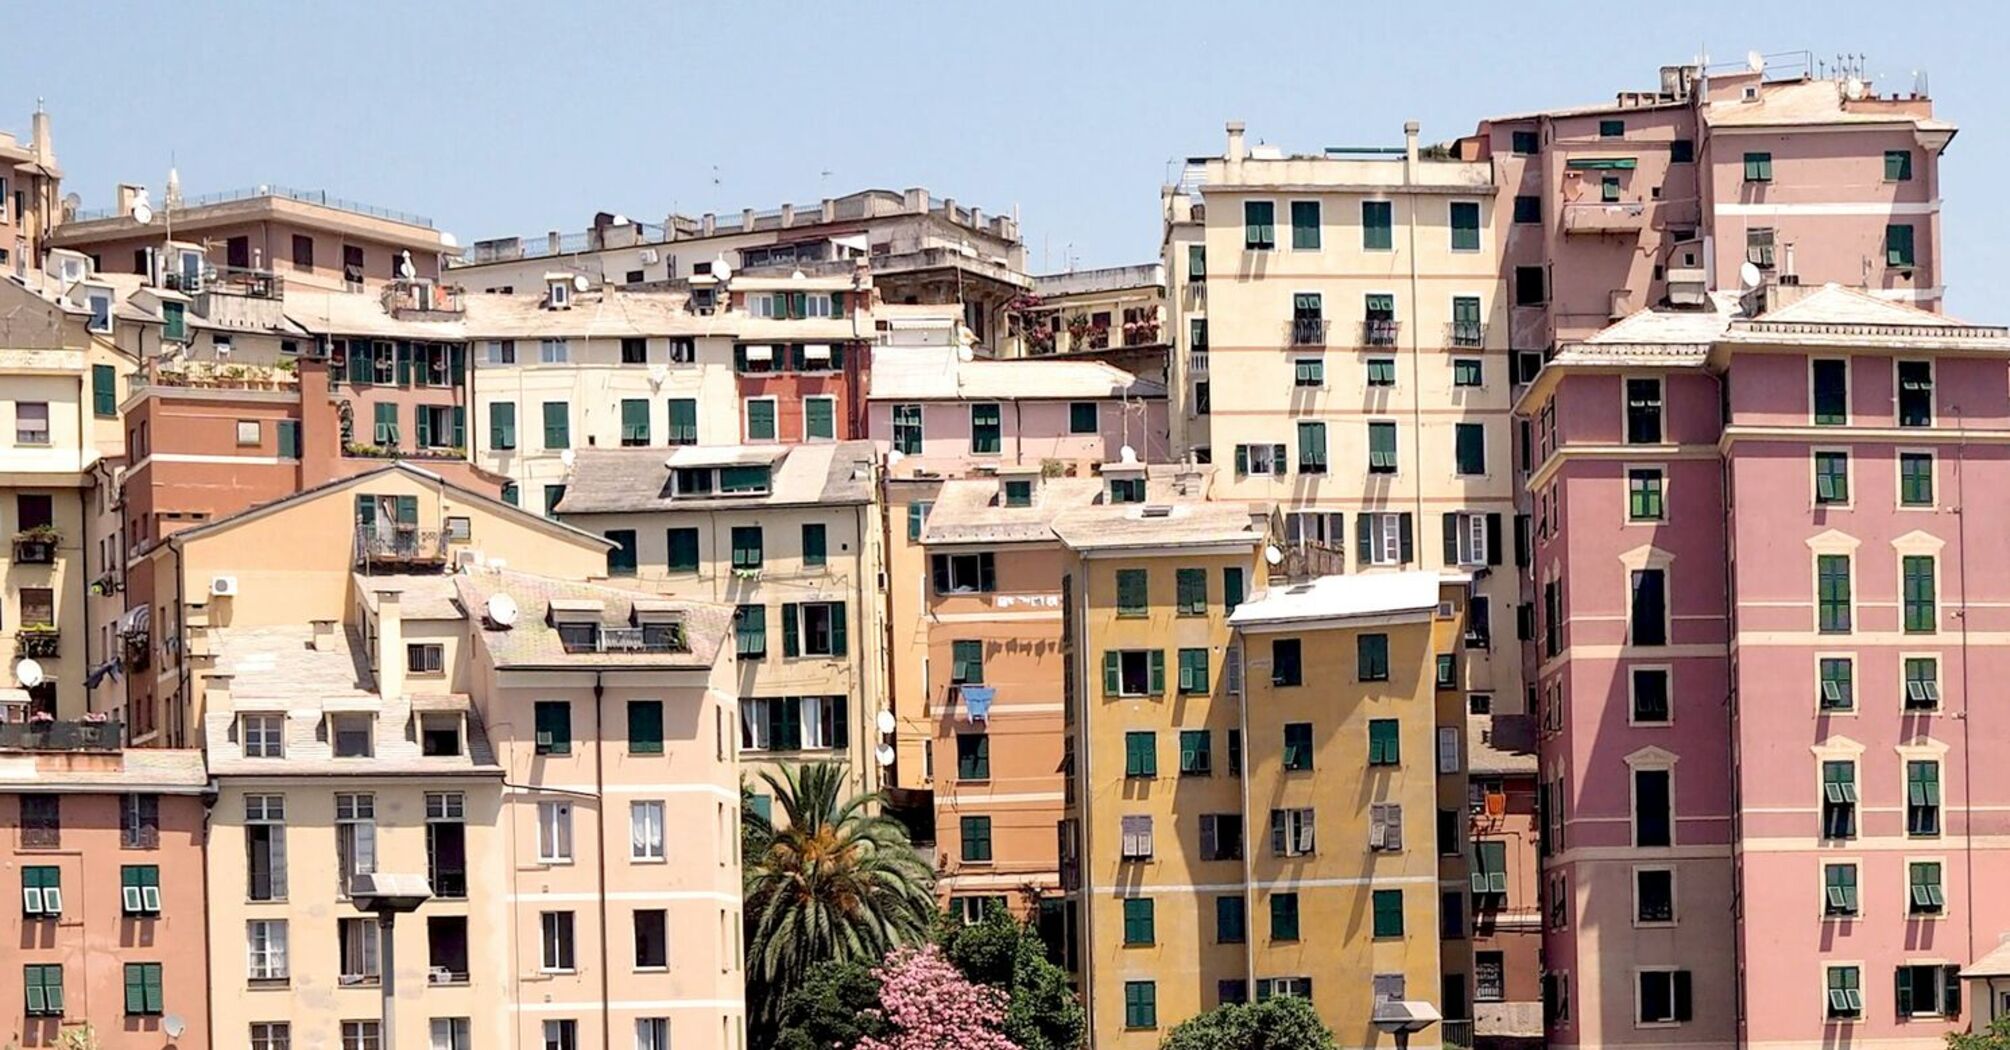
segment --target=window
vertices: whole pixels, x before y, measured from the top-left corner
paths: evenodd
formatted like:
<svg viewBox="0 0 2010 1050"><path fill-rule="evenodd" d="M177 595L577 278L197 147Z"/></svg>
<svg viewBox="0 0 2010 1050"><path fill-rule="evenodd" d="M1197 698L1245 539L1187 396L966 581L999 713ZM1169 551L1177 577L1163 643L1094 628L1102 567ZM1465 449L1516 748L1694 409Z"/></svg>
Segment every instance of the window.
<svg viewBox="0 0 2010 1050"><path fill-rule="evenodd" d="M1613 174L1601 177L1601 193L1600 200L1604 203L1618 203L1621 198L1621 179Z"/></svg>
<svg viewBox="0 0 2010 1050"><path fill-rule="evenodd" d="M54 919L60 916L63 908L60 880L60 868L52 865L27 865L22 867L22 894L24 915L30 918Z"/></svg>
<svg viewBox="0 0 2010 1050"><path fill-rule="evenodd" d="M1401 852L1403 847L1403 825L1401 805L1396 803L1378 803L1370 805L1370 819L1368 845L1373 852Z"/></svg>
<svg viewBox="0 0 2010 1050"><path fill-rule="evenodd" d="M1069 407L1070 433L1078 435L1085 434L1095 434L1099 432L1099 408L1095 402L1072 402Z"/></svg>
<svg viewBox="0 0 2010 1050"><path fill-rule="evenodd" d="M1848 711L1854 709L1853 672L1853 660L1848 657L1820 657L1818 661L1818 709L1824 712Z"/></svg>
<svg viewBox="0 0 2010 1050"><path fill-rule="evenodd" d="M1937 628L1937 618L1935 584L1935 558L1929 555L1907 555L1902 558L1903 614L1903 628L1906 633L1933 633Z"/></svg>
<svg viewBox="0 0 2010 1050"><path fill-rule="evenodd" d="M1294 892L1272 892L1270 896L1270 936L1273 941L1298 941L1300 934L1299 896Z"/></svg>
<svg viewBox="0 0 2010 1050"><path fill-rule="evenodd" d="M536 701L534 705L535 749L538 755L565 755L571 753L571 706L569 701Z"/></svg>
<svg viewBox="0 0 2010 1050"><path fill-rule="evenodd" d="M16 413L16 436L15 441L17 445L50 445L49 406L47 402L16 401L15 405Z"/></svg>
<svg viewBox="0 0 2010 1050"><path fill-rule="evenodd" d="M577 1035L577 1021L571 1019L545 1020L542 1026L543 1050L579 1050ZM344 1050L353 1050L345 1046ZM367 1050L376 1050L374 1046Z"/></svg>
<svg viewBox="0 0 2010 1050"><path fill-rule="evenodd" d="M633 913L634 967L639 970L667 968L667 912L661 909L638 909Z"/></svg>
<svg viewBox="0 0 2010 1050"><path fill-rule="evenodd" d="M462 1017L431 1018L429 1022L429 1050L472 1050L470 1018ZM252 1050L260 1050L255 1045Z"/></svg>
<svg viewBox="0 0 2010 1050"><path fill-rule="evenodd" d="M764 563L764 534L762 526L731 526L730 531L731 555L731 567L735 570L752 572L760 569Z"/></svg>
<svg viewBox="0 0 2010 1050"><path fill-rule="evenodd" d="M1156 761L1156 734L1149 731L1130 731L1125 734L1126 778L1150 778L1157 776Z"/></svg>
<svg viewBox="0 0 2010 1050"><path fill-rule="evenodd" d="M668 424L667 443L671 445L694 445L698 442L697 421L697 403L695 399L678 398L668 400Z"/></svg>
<svg viewBox="0 0 2010 1050"><path fill-rule="evenodd" d="M1659 379L1636 379L1626 380L1626 406L1627 440L1628 444L1657 444L1663 441L1662 413L1663 409L1662 385Z"/></svg>
<svg viewBox="0 0 2010 1050"><path fill-rule="evenodd" d="M1292 230L1292 249L1297 250L1318 250L1321 246L1321 204L1317 201L1294 201L1289 204Z"/></svg>
<svg viewBox="0 0 2010 1050"><path fill-rule="evenodd" d="M734 614L736 648L736 655L741 658L759 658L765 656L765 605L738 605Z"/></svg>
<svg viewBox="0 0 2010 1050"><path fill-rule="evenodd" d="M1769 152L1746 152L1743 156L1744 182L1771 182L1773 177L1772 157Z"/></svg>
<svg viewBox="0 0 2010 1050"><path fill-rule="evenodd" d="M1904 683L1904 709L1913 711L1934 710L1939 706L1938 669L1937 657L1906 657L1903 661Z"/></svg>
<svg viewBox="0 0 2010 1050"><path fill-rule="evenodd" d="M426 832L427 872L436 897L443 899L464 899L467 895L467 857L466 853L465 796L459 792L428 792L426 796Z"/></svg>
<svg viewBox="0 0 2010 1050"><path fill-rule="evenodd" d="M1898 457L1899 473L1900 505L1908 507L1930 507L1934 505L1934 455L1928 452L1908 453L1901 452Z"/></svg>
<svg viewBox="0 0 2010 1050"><path fill-rule="evenodd" d="M1898 1015L1904 1017L1939 1016L1954 1017L1960 1013L1960 969L1957 965L1901 965L1896 972L1895 1008Z"/></svg>
<svg viewBox="0 0 2010 1050"><path fill-rule="evenodd" d="M346 917L337 919L338 937L339 983L344 986L375 984L381 980L380 929L375 917Z"/></svg>
<svg viewBox="0 0 2010 1050"><path fill-rule="evenodd" d="M1117 615L1121 617L1142 617L1148 615L1148 572L1143 569L1118 569L1115 574Z"/></svg>
<svg viewBox="0 0 2010 1050"><path fill-rule="evenodd" d="M772 441L777 439L777 400L773 398L750 398L745 403L745 441Z"/></svg>
<svg viewBox="0 0 2010 1050"><path fill-rule="evenodd" d="M1886 150L1884 154L1884 180L1889 182L1908 181L1912 180L1912 154L1910 150Z"/></svg>
<svg viewBox="0 0 2010 1050"><path fill-rule="evenodd" d="M1124 987L1124 1009L1125 1027L1131 1029L1157 1028L1155 981L1126 981Z"/></svg>
<svg viewBox="0 0 2010 1050"><path fill-rule="evenodd" d="M569 801L540 801L537 807L539 860L544 863L569 863L573 860L572 837L572 807Z"/></svg>
<svg viewBox="0 0 2010 1050"><path fill-rule="evenodd" d="M1623 119L1600 119L1598 127L1599 138L1616 138L1623 137L1625 133L1625 123Z"/></svg>
<svg viewBox="0 0 2010 1050"><path fill-rule="evenodd" d="M1475 841L1471 848L1470 889L1475 899L1473 905L1476 913L1491 908L1498 908L1504 901L1508 886L1507 857L1507 844L1502 840Z"/></svg>
<svg viewBox="0 0 2010 1050"><path fill-rule="evenodd" d="M1632 721L1637 724L1665 724L1671 720L1669 672L1666 668L1634 668L1631 672L1631 691Z"/></svg>
<svg viewBox="0 0 2010 1050"><path fill-rule="evenodd" d="M350 1020L341 1022L341 1050L381 1050L381 1022L374 1020Z"/></svg>
<svg viewBox="0 0 2010 1050"><path fill-rule="evenodd" d="M1511 132L1511 152L1515 155L1534 155L1540 152L1540 141L1538 132L1531 130L1517 130Z"/></svg>
<svg viewBox="0 0 2010 1050"><path fill-rule="evenodd" d="M1109 479L1109 502L1115 504L1135 504L1144 503L1146 498L1146 479L1140 476L1131 478L1115 477ZM1030 503L1030 482L1023 482L1029 490L1028 502Z"/></svg>
<svg viewBox="0 0 2010 1050"><path fill-rule="evenodd" d="M1635 921L1642 924L1659 923L1671 923L1675 922L1674 875L1672 869L1636 869L1634 873L1635 889Z"/></svg>
<svg viewBox="0 0 2010 1050"><path fill-rule="evenodd" d="M1628 469L1629 521L1665 521L1664 482L1664 472L1657 468Z"/></svg>
<svg viewBox="0 0 2010 1050"><path fill-rule="evenodd" d="M970 781L981 781L990 779L989 748L989 733L959 733L956 738L957 752L957 775L959 780Z"/></svg>
<svg viewBox="0 0 2010 1050"><path fill-rule="evenodd" d="M1273 856L1286 857L1310 855L1315 852L1316 841L1314 811L1310 808L1292 808L1288 809L1271 809L1270 814L1271 848Z"/></svg>
<svg viewBox="0 0 2010 1050"><path fill-rule="evenodd" d="M1314 749L1311 723L1288 723L1283 726L1283 740L1282 763L1284 771L1306 771L1313 768Z"/></svg>
<svg viewBox="0 0 2010 1050"><path fill-rule="evenodd" d="M785 603L782 609L784 656L843 657L848 651L846 606L841 602L821 602L817 603Z"/></svg>
<svg viewBox="0 0 2010 1050"><path fill-rule="evenodd" d="M1361 208L1363 251L1387 251L1393 249L1393 204L1388 201L1362 201Z"/></svg>
<svg viewBox="0 0 2010 1050"><path fill-rule="evenodd" d="M1435 661L1435 688L1441 690L1450 690L1457 688L1457 663L1455 654L1437 654Z"/></svg>
<svg viewBox="0 0 2010 1050"><path fill-rule="evenodd" d="M1211 735L1208 729L1184 730L1179 732L1180 762L1179 772L1183 776L1205 776L1211 774Z"/></svg>
<svg viewBox="0 0 2010 1050"><path fill-rule="evenodd" d="M1669 143L1669 163L1674 164L1689 164L1694 163L1694 140L1688 139L1675 139Z"/></svg>
<svg viewBox="0 0 2010 1050"><path fill-rule="evenodd" d="M971 405L971 451L975 454L998 454L1002 448L1001 408L996 402Z"/></svg>
<svg viewBox="0 0 2010 1050"><path fill-rule="evenodd" d="M1940 767L1938 762L1929 760L1906 762L1907 782L1907 834L1916 837L1937 836L1940 832Z"/></svg>
<svg viewBox="0 0 2010 1050"><path fill-rule="evenodd" d="M1829 863L1823 865L1824 897L1824 915L1831 917L1853 917L1859 914L1858 869L1856 863Z"/></svg>
<svg viewBox="0 0 2010 1050"><path fill-rule="evenodd" d="M288 936L287 920L249 920L247 924L247 978L253 982L283 982L289 979Z"/></svg>
<svg viewBox="0 0 2010 1050"><path fill-rule="evenodd" d="M570 447L569 436L569 405L565 402L544 402L542 406L543 432L543 446L548 450L562 450Z"/></svg>
<svg viewBox="0 0 2010 1050"><path fill-rule="evenodd" d="M1320 422L1298 422L1297 427L1298 469L1301 473L1316 474L1327 473L1326 423Z"/></svg>
<svg viewBox="0 0 2010 1050"><path fill-rule="evenodd" d="M802 564L807 567L821 567L827 565L827 526L821 523L805 523L801 528Z"/></svg>
<svg viewBox="0 0 2010 1050"><path fill-rule="evenodd" d="M1127 860L1148 859L1153 855L1153 830L1152 817L1148 815L1123 815L1120 821L1120 857Z"/></svg>
<svg viewBox="0 0 2010 1050"><path fill-rule="evenodd" d="M1123 943L1127 946L1146 946L1155 943L1155 929L1153 901L1149 898L1127 898L1122 901L1123 929Z"/></svg>
<svg viewBox="0 0 2010 1050"><path fill-rule="evenodd" d="M1847 453L1838 451L1818 451L1814 453L1815 505L1840 505L1849 503L1849 474Z"/></svg>
<svg viewBox="0 0 2010 1050"><path fill-rule="evenodd" d="M992 829L990 816L962 816L960 820L961 860L967 863L989 863L992 858Z"/></svg>
<svg viewBox="0 0 2010 1050"><path fill-rule="evenodd" d="M665 803L659 800L630 802L631 824L631 860L642 861L659 861L665 859Z"/></svg>
<svg viewBox="0 0 2010 1050"><path fill-rule="evenodd" d="M1914 862L1909 864L1909 913L1914 914L1939 914L1945 905L1941 876L1941 865L1937 862Z"/></svg>
<svg viewBox="0 0 2010 1050"><path fill-rule="evenodd" d="M290 1024L286 1022L258 1022L250 1025L250 1050L290 1050ZM466 1048L454 1048L454 1050L466 1050Z"/></svg>
<svg viewBox="0 0 2010 1050"><path fill-rule="evenodd" d="M1272 666L1272 684L1278 687L1295 687L1303 684L1302 665L1302 649L1300 640L1295 638L1274 639L1271 644Z"/></svg>
<svg viewBox="0 0 2010 1050"><path fill-rule="evenodd" d="M1932 425L1934 392L1932 363L1927 361L1901 361L1897 363L1898 401L1898 425L1905 427L1928 427Z"/></svg>
<svg viewBox="0 0 2010 1050"><path fill-rule="evenodd" d="M1223 895L1215 898L1216 909L1216 944L1244 944L1247 936L1246 901L1241 895Z"/></svg>
<svg viewBox="0 0 2010 1050"><path fill-rule="evenodd" d="M1486 474L1486 456L1484 426L1477 423L1455 423L1455 454L1456 474L1463 476L1479 476Z"/></svg>
<svg viewBox="0 0 2010 1050"><path fill-rule="evenodd" d="M1181 648L1177 656L1178 690L1181 695L1205 695L1211 692L1208 651L1204 648Z"/></svg>
<svg viewBox="0 0 2010 1050"><path fill-rule="evenodd" d="M1640 1024L1676 1024L1691 1020L1691 984L1689 971L1681 970L1646 970L1638 974L1637 1019Z"/></svg>
<svg viewBox="0 0 2010 1050"><path fill-rule="evenodd" d="M1823 554L1817 556L1818 630L1824 633L1848 633L1851 629L1851 565L1848 555Z"/></svg>
<svg viewBox="0 0 2010 1050"><path fill-rule="evenodd" d="M1633 818L1636 847L1666 847L1672 845L1671 771L1659 769L1635 769L1633 773Z"/></svg>
<svg viewBox="0 0 2010 1050"><path fill-rule="evenodd" d="M906 455L920 455L923 448L923 410L920 404L896 404L892 410L892 443L894 449Z"/></svg>
<svg viewBox="0 0 2010 1050"><path fill-rule="evenodd" d="M247 898L253 901L278 901L287 898L287 864L284 795L259 794L245 796L245 832L247 855Z"/></svg>
<svg viewBox="0 0 2010 1050"><path fill-rule="evenodd" d="M339 894L347 895L356 876L376 871L376 829L374 821L374 796L370 794L342 793L336 795L336 844Z"/></svg>
<svg viewBox="0 0 2010 1050"><path fill-rule="evenodd" d="M1631 644L1641 646L1658 646L1667 644L1665 570L1659 569L1634 570L1631 575L1631 610L1629 636Z"/></svg>
<svg viewBox="0 0 2010 1050"><path fill-rule="evenodd" d="M1204 244L1189 244L1187 254L1189 280L1195 282L1204 282L1207 277L1206 252Z"/></svg>
<svg viewBox="0 0 2010 1050"><path fill-rule="evenodd" d="M559 484L546 484L544 488L544 516L551 517L556 517L556 507L564 498L566 486Z"/></svg>
<svg viewBox="0 0 2010 1050"><path fill-rule="evenodd" d="M121 849L142 850L159 848L159 796L152 794L134 793L121 796Z"/></svg>
<svg viewBox="0 0 2010 1050"><path fill-rule="evenodd" d="M164 1011L163 966L159 963L126 963L124 967L125 1013L130 1016L158 1016Z"/></svg>
<svg viewBox="0 0 2010 1050"><path fill-rule="evenodd" d="M1238 444L1235 448L1235 472L1239 475L1259 476L1280 475L1285 474L1285 446L1281 444Z"/></svg>
<svg viewBox="0 0 2010 1050"><path fill-rule="evenodd" d="M1887 265L1891 267L1910 268L1915 265L1915 227L1910 224L1889 224L1885 230L1885 248L1887 255Z"/></svg>
<svg viewBox="0 0 2010 1050"><path fill-rule="evenodd" d="M124 865L121 869L121 898L123 914L131 916L159 916L162 904L159 867L155 865Z"/></svg>
<svg viewBox="0 0 2010 1050"><path fill-rule="evenodd" d="M1471 252L1480 250L1480 230L1481 208L1478 202L1453 202L1448 205L1451 231L1451 250L1457 252Z"/></svg>
<svg viewBox="0 0 2010 1050"><path fill-rule="evenodd" d="M996 590L995 559L991 552L972 554L931 554L931 573L935 592L939 595L992 592Z"/></svg>
<svg viewBox="0 0 2010 1050"><path fill-rule="evenodd" d="M1853 838L1855 834L1855 812L1858 799L1855 763L1847 760L1827 760L1822 762L1822 837L1829 839L1841 840Z"/></svg>
<svg viewBox="0 0 2010 1050"><path fill-rule="evenodd" d="M1294 358L1294 386L1300 388L1315 388L1324 386L1323 359L1314 357ZM1376 369L1371 361L1369 372L1369 382L1371 386L1376 385ZM1389 384L1393 384L1393 371Z"/></svg>
<svg viewBox="0 0 2010 1050"><path fill-rule="evenodd" d="M1274 201L1245 201L1244 206L1245 232L1245 250L1271 250L1275 248L1275 228Z"/></svg>
<svg viewBox="0 0 2010 1050"><path fill-rule="evenodd" d="M1397 426L1394 422L1372 421L1368 423L1369 466L1368 473L1373 474L1393 474L1397 472Z"/></svg>
<svg viewBox="0 0 2010 1050"><path fill-rule="evenodd" d="M1402 938L1404 933L1403 894L1401 890L1394 889L1382 890L1372 890L1372 933L1375 938Z"/></svg>
<svg viewBox="0 0 2010 1050"><path fill-rule="evenodd" d="M541 948L540 969L544 972L570 972L576 970L574 913L569 911L547 911L540 914L541 936Z"/></svg>
<svg viewBox="0 0 2010 1050"><path fill-rule="evenodd" d="M804 398L804 441L822 441L835 440L835 412L836 398L828 396L813 396Z"/></svg>
<svg viewBox="0 0 2010 1050"><path fill-rule="evenodd" d="M1371 719L1368 724L1368 765L1373 766L1391 766L1400 764L1400 724L1398 719Z"/></svg>
<svg viewBox="0 0 2010 1050"><path fill-rule="evenodd" d="M569 344L567 340L562 338L549 338L540 340L540 364L560 364L569 362Z"/></svg>
<svg viewBox="0 0 2010 1050"><path fill-rule="evenodd" d="M1541 266L1516 266L1514 270L1514 282L1515 306L1538 306L1547 303L1545 268Z"/></svg>
<svg viewBox="0 0 2010 1050"><path fill-rule="evenodd" d="M1541 197L1533 195L1519 195L1514 198L1513 205L1512 221L1517 224L1538 224L1542 223L1541 206Z"/></svg>

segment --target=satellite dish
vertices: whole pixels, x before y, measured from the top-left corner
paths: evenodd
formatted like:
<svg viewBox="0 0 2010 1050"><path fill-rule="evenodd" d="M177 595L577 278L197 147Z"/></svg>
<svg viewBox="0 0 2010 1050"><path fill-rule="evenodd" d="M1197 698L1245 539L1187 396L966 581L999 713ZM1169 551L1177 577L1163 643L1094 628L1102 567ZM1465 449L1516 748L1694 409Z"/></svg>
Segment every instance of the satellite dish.
<svg viewBox="0 0 2010 1050"><path fill-rule="evenodd" d="M42 684L45 679L44 670L36 660L24 658L15 665L15 677L20 686L31 689Z"/></svg>
<svg viewBox="0 0 2010 1050"><path fill-rule="evenodd" d="M1125 464L1133 464L1137 462L1137 455L1135 449L1131 446L1127 444L1120 447L1120 461Z"/></svg>
<svg viewBox="0 0 2010 1050"><path fill-rule="evenodd" d="M894 748L889 745L883 744L878 746L875 752L875 759L880 766L884 767L892 765L896 757Z"/></svg>
<svg viewBox="0 0 2010 1050"><path fill-rule="evenodd" d="M1851 101L1858 101L1864 98L1867 90L1867 85L1863 80L1857 77L1850 77L1844 82L1844 96Z"/></svg>
<svg viewBox="0 0 2010 1050"><path fill-rule="evenodd" d="M573 286L576 291L582 293L586 292L590 289L591 285L590 279L584 274L578 274L573 277Z"/></svg>
<svg viewBox="0 0 2010 1050"><path fill-rule="evenodd" d="M568 448L561 452L561 460L562 464L569 469L573 466L576 460L576 452L572 449Z"/></svg>
<svg viewBox="0 0 2010 1050"><path fill-rule="evenodd" d="M712 266L712 273L721 279L728 277L732 271L732 266L722 252L715 257Z"/></svg>
<svg viewBox="0 0 2010 1050"><path fill-rule="evenodd" d="M652 388L659 388L668 378L669 370L667 366L659 363L650 366L649 379Z"/></svg>
<svg viewBox="0 0 2010 1050"><path fill-rule="evenodd" d="M877 713L876 724L879 731L883 734L892 734L896 728L896 720L890 711L883 709Z"/></svg>
<svg viewBox="0 0 2010 1050"><path fill-rule="evenodd" d="M806 280L807 276L802 270L798 269L792 272L791 276L791 280L798 281Z"/></svg>
<svg viewBox="0 0 2010 1050"><path fill-rule="evenodd" d="M974 349L968 344L962 344L957 347L957 357L960 362L969 362L974 360Z"/></svg>
<svg viewBox="0 0 2010 1050"><path fill-rule="evenodd" d="M887 459L887 464L889 468L895 466L905 458L905 454L900 449L893 449L888 452Z"/></svg>
<svg viewBox="0 0 2010 1050"><path fill-rule="evenodd" d="M496 593L489 596L485 603L485 612L490 621L502 627L510 627L516 622L519 612L517 604L511 596L505 593Z"/></svg>
<svg viewBox="0 0 2010 1050"><path fill-rule="evenodd" d="M1264 552L1264 556L1267 563L1274 566L1281 564L1284 559L1284 553L1280 548L1275 545L1266 545Z"/></svg>
<svg viewBox="0 0 2010 1050"><path fill-rule="evenodd" d="M416 271L409 249L401 252L398 270L401 277L407 280L413 279L416 275Z"/></svg>
<svg viewBox="0 0 2010 1050"><path fill-rule="evenodd" d="M1759 286L1763 278L1761 271L1754 263L1747 261L1740 266L1739 275L1741 286L1748 291Z"/></svg>
<svg viewBox="0 0 2010 1050"><path fill-rule="evenodd" d="M175 1039L180 1037L186 1029L186 1023L180 1015L171 1013L164 1016L162 1022L163 1030L170 1039Z"/></svg>
<svg viewBox="0 0 2010 1050"><path fill-rule="evenodd" d="M1766 65L1764 56L1755 50L1749 51L1746 58L1749 71L1753 73L1763 73Z"/></svg>
<svg viewBox="0 0 2010 1050"><path fill-rule="evenodd" d="M134 202L129 213L131 218L140 225L149 225L153 218L153 211L144 200Z"/></svg>

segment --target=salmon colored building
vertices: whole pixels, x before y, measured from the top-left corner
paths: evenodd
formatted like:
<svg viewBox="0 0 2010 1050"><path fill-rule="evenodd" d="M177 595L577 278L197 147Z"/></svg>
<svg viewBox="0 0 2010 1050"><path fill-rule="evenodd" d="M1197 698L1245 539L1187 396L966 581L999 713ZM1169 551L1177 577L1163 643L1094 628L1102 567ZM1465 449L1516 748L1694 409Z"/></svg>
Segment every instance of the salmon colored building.
<svg viewBox="0 0 2010 1050"><path fill-rule="evenodd" d="M168 1044L209 1047L205 857L207 776L200 751L122 750L122 729L115 720L25 721L25 699L12 689L0 694L0 881L19 902L0 909L0 934L8 948L6 965L0 967L0 1003L5 1003L0 1039L23 1048L57 1046L59 1036L87 1023L105 1050L151 1050Z"/></svg>

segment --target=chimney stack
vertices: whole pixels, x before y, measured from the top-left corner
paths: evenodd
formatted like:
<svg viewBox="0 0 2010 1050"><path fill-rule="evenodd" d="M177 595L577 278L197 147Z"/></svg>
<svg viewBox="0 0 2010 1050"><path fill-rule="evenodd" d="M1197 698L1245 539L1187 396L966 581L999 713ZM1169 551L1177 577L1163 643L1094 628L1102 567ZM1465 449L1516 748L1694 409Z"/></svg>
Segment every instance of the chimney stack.
<svg viewBox="0 0 2010 1050"><path fill-rule="evenodd" d="M316 651L325 652L332 651L334 647L334 621L329 619L319 619L310 621L312 628L312 640L311 647Z"/></svg>
<svg viewBox="0 0 2010 1050"><path fill-rule="evenodd" d="M1412 119L1404 124L1405 146L1405 183L1415 183L1419 156L1419 140L1420 123Z"/></svg>
<svg viewBox="0 0 2010 1050"><path fill-rule="evenodd" d="M1245 140L1245 124L1239 120L1226 123L1227 141L1226 160L1232 163L1238 163L1246 159Z"/></svg>
<svg viewBox="0 0 2010 1050"><path fill-rule="evenodd" d="M405 657L402 635L400 592L389 588L374 591L377 601L377 640L374 654L375 658L379 694L386 699L402 696L404 687Z"/></svg>
<svg viewBox="0 0 2010 1050"><path fill-rule="evenodd" d="M50 168L56 168L56 163L49 117L46 111L38 106L32 117L32 145L36 162Z"/></svg>

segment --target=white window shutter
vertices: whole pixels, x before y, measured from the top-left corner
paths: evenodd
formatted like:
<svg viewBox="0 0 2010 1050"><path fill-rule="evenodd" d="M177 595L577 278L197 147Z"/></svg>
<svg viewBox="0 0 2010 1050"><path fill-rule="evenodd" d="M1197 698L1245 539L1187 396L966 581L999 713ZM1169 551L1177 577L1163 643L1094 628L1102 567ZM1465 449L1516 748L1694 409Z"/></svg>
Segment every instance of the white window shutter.
<svg viewBox="0 0 2010 1050"><path fill-rule="evenodd" d="M141 889L137 886L127 886L122 889L123 909L127 914L135 914L143 911L143 905Z"/></svg>
<svg viewBox="0 0 2010 1050"><path fill-rule="evenodd" d="M1438 772L1442 774L1457 773L1460 767L1459 736L1457 727L1439 727L1438 732Z"/></svg>

